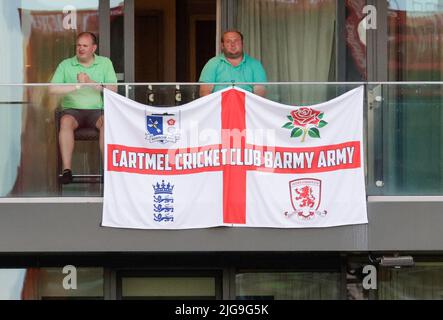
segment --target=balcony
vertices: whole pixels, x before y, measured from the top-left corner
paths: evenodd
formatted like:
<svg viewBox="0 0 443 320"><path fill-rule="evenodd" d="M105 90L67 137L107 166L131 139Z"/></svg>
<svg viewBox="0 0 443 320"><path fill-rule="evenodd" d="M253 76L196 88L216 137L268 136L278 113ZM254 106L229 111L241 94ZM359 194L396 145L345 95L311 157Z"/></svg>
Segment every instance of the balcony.
<svg viewBox="0 0 443 320"><path fill-rule="evenodd" d="M369 224L319 229L303 229L291 230L246 228L185 230L176 232L100 228L103 187L100 178L103 169L97 141L77 141L73 159L73 172L78 175L77 183L60 185L59 178L56 125L55 119L60 97L49 94L49 84L18 84L0 85L0 130L2 134L2 151L0 155L0 252L73 251L299 251L431 250L442 250L441 226L443 222L443 169L442 82L405 82L401 83L267 83L267 99L291 105L312 105L329 100L361 85L365 88L364 120L365 128L365 169ZM199 84L129 84L119 84L117 92L139 102L166 107L191 102L199 97Z"/></svg>

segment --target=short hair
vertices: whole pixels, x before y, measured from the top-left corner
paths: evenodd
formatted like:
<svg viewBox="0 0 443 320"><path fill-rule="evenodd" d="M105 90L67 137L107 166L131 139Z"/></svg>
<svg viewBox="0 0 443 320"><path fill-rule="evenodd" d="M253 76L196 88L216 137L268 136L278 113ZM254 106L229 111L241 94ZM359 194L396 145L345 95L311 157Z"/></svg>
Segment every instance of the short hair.
<svg viewBox="0 0 443 320"><path fill-rule="evenodd" d="M221 41L222 43L224 42L224 38L225 34L230 33L237 33L241 38L242 43L243 41L243 34L239 31L235 29L231 29L224 31L221 37Z"/></svg>
<svg viewBox="0 0 443 320"><path fill-rule="evenodd" d="M85 36L89 36L91 39L93 44L96 45L97 45L98 41L96 35L94 33L90 32L89 32L85 31L87 32L82 32L79 34L77 36L76 40L77 40L82 37Z"/></svg>

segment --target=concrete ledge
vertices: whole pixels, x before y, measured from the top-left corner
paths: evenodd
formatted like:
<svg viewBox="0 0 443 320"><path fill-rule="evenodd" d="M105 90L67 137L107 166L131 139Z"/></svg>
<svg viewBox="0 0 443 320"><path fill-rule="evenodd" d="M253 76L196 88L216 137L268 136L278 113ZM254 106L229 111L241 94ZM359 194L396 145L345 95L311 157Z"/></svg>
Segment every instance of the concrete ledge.
<svg viewBox="0 0 443 320"><path fill-rule="evenodd" d="M101 220L102 203L0 203L0 252L140 252L198 252L231 251L366 251L367 245L367 225L357 225L317 229L282 229L260 228L230 228L224 227L216 228L172 231L164 230L139 230L106 228L100 226Z"/></svg>

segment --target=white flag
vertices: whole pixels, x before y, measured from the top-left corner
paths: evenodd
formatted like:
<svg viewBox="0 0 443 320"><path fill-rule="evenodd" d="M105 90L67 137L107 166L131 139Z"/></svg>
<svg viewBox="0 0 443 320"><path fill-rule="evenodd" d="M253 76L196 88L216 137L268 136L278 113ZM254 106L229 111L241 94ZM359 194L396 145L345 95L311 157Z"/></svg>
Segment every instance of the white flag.
<svg viewBox="0 0 443 320"><path fill-rule="evenodd" d="M270 101L240 89L226 89L178 107L160 108L143 105L105 89L105 187L102 225L111 227L157 229L179 229L221 226L293 228L310 227L323 227L367 223L366 202L363 167L362 127L363 119L363 86L327 102L307 107L285 105Z"/></svg>

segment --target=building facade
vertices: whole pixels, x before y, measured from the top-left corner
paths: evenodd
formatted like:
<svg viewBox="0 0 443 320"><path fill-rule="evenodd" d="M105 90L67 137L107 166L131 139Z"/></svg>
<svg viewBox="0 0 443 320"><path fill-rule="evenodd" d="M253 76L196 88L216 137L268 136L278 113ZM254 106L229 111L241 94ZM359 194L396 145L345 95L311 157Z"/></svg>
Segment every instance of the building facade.
<svg viewBox="0 0 443 320"><path fill-rule="evenodd" d="M442 96L443 58L443 0L348 0L173 0L163 1L137 0L70 0L62 1L0 0L0 31L3 47L0 51L0 147L0 299L295 299L443 299L443 160ZM48 93L48 84L58 63L74 54L76 33L92 31L99 36L99 54L110 57L118 76L118 92L145 104L174 105L198 99L198 77L205 62L220 50L221 31L234 28L243 31L245 51L262 62L268 75L267 98L284 103L311 104L325 101L360 85L365 85L365 160L368 224L315 229L219 228L171 231L115 229L100 227L103 184L94 180L61 187L58 182L55 115L59 100ZM85 141L77 146L74 157L75 171L88 175L100 174L101 161L96 142Z"/></svg>

